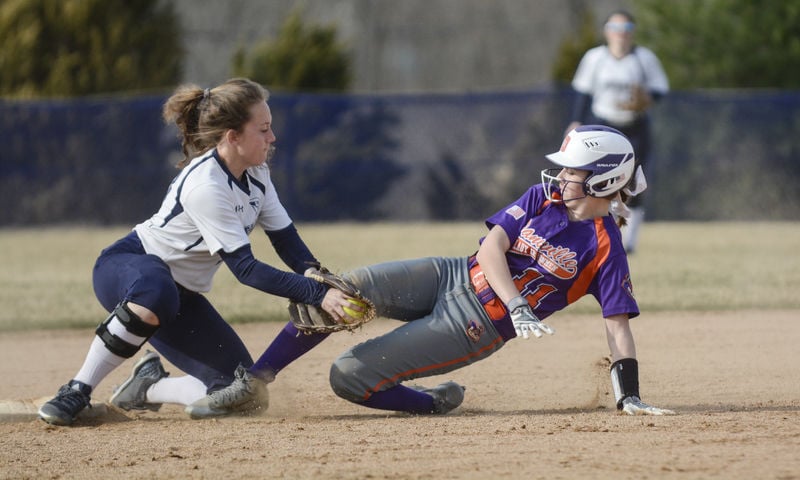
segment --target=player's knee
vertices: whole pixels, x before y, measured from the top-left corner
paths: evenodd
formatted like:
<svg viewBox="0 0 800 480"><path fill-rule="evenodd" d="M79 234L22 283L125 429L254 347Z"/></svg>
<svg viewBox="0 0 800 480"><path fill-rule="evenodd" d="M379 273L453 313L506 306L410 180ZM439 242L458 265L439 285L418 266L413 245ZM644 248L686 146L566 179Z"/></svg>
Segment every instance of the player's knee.
<svg viewBox="0 0 800 480"><path fill-rule="evenodd" d="M363 387L359 387L356 381L358 377L357 371L358 369L356 363L352 357L342 356L335 360L331 367L329 379L333 392L338 396L346 400L357 403L363 401L364 395Z"/></svg>
<svg viewBox="0 0 800 480"><path fill-rule="evenodd" d="M143 344L154 334L159 326L147 323L129 308L128 303L123 300L97 328L95 332L110 352L124 358L129 358L135 355Z"/></svg>
<svg viewBox="0 0 800 480"><path fill-rule="evenodd" d="M152 279L148 286L148 291L144 292L140 292L140 296L147 308L156 315L159 324L166 324L177 315L181 302L181 296L179 288L171 277L159 277Z"/></svg>
<svg viewBox="0 0 800 480"><path fill-rule="evenodd" d="M137 304L129 301L127 302L123 302L114 309L116 310L124 305L124 309L134 315L130 320L131 321L137 324L139 319L146 324L158 326L160 325L160 321L156 313L152 311L148 308Z"/></svg>

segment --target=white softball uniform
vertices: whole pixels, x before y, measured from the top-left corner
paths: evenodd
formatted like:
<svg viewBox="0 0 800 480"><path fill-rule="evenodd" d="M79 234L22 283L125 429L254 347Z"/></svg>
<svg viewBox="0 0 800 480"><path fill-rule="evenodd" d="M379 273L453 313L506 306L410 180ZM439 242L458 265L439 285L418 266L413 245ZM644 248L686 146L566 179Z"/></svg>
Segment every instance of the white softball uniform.
<svg viewBox="0 0 800 480"><path fill-rule="evenodd" d="M619 59L613 56L607 46L603 45L588 50L582 59L573 78L572 86L578 93L593 95L592 112L596 118L607 120L615 125L629 125L637 119L637 112L619 108L619 104L630 101L633 87L638 85L651 92L666 94L669 90L668 80L659 60L653 52L645 47L635 46L631 53Z"/></svg>
<svg viewBox="0 0 800 480"><path fill-rule="evenodd" d="M191 291L206 292L211 289L213 276L221 263L219 251L231 252L250 243L249 235L257 226L270 231L286 228L292 221L280 201L271 180L268 166L252 167L246 170L242 181L234 178L214 149L191 161L172 182L158 212L149 219L134 227L147 253L156 255L167 263L176 282Z"/></svg>

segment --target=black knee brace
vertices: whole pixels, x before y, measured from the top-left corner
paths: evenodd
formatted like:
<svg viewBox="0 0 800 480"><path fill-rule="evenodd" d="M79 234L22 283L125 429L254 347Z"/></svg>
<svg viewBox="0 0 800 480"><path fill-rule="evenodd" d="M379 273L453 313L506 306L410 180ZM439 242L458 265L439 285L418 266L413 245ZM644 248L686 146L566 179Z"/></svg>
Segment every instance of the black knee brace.
<svg viewBox="0 0 800 480"><path fill-rule="evenodd" d="M116 317L129 333L143 338L148 339L153 335L159 326L145 323L141 318L129 309L126 302L122 302L112 311L108 318L99 325L94 333L104 342L109 351L123 358L129 358L135 355L142 345L134 345L112 333L108 329L109 323Z"/></svg>

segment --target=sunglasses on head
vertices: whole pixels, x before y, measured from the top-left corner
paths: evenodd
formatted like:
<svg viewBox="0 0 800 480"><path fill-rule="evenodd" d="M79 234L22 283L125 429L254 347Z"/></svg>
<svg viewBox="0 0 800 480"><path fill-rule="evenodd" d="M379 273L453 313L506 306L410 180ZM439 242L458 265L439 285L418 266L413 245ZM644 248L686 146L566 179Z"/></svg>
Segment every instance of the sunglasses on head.
<svg viewBox="0 0 800 480"><path fill-rule="evenodd" d="M605 28L610 31L617 32L631 32L635 29L635 24L631 22L609 22L605 24Z"/></svg>

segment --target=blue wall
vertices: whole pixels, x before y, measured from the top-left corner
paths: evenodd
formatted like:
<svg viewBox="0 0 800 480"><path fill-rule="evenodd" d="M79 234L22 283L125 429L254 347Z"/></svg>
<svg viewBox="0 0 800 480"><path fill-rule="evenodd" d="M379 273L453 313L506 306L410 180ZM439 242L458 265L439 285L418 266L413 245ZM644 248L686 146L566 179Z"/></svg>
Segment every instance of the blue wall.
<svg viewBox="0 0 800 480"><path fill-rule="evenodd" d="M572 98L568 91L521 91L513 92L440 95L323 95L274 93L270 101L279 150L272 166L274 181L286 207L296 221L481 219L515 198L530 185L539 181L539 171L547 166L543 156L559 147ZM0 210L0 225L36 225L60 223L134 224L156 211L181 154L176 130L162 122L160 114L164 97L147 96L36 102L0 101L0 194L5 208ZM800 219L800 92L709 91L671 93L654 110L655 149L649 174L648 218L652 220L681 220Z"/></svg>

